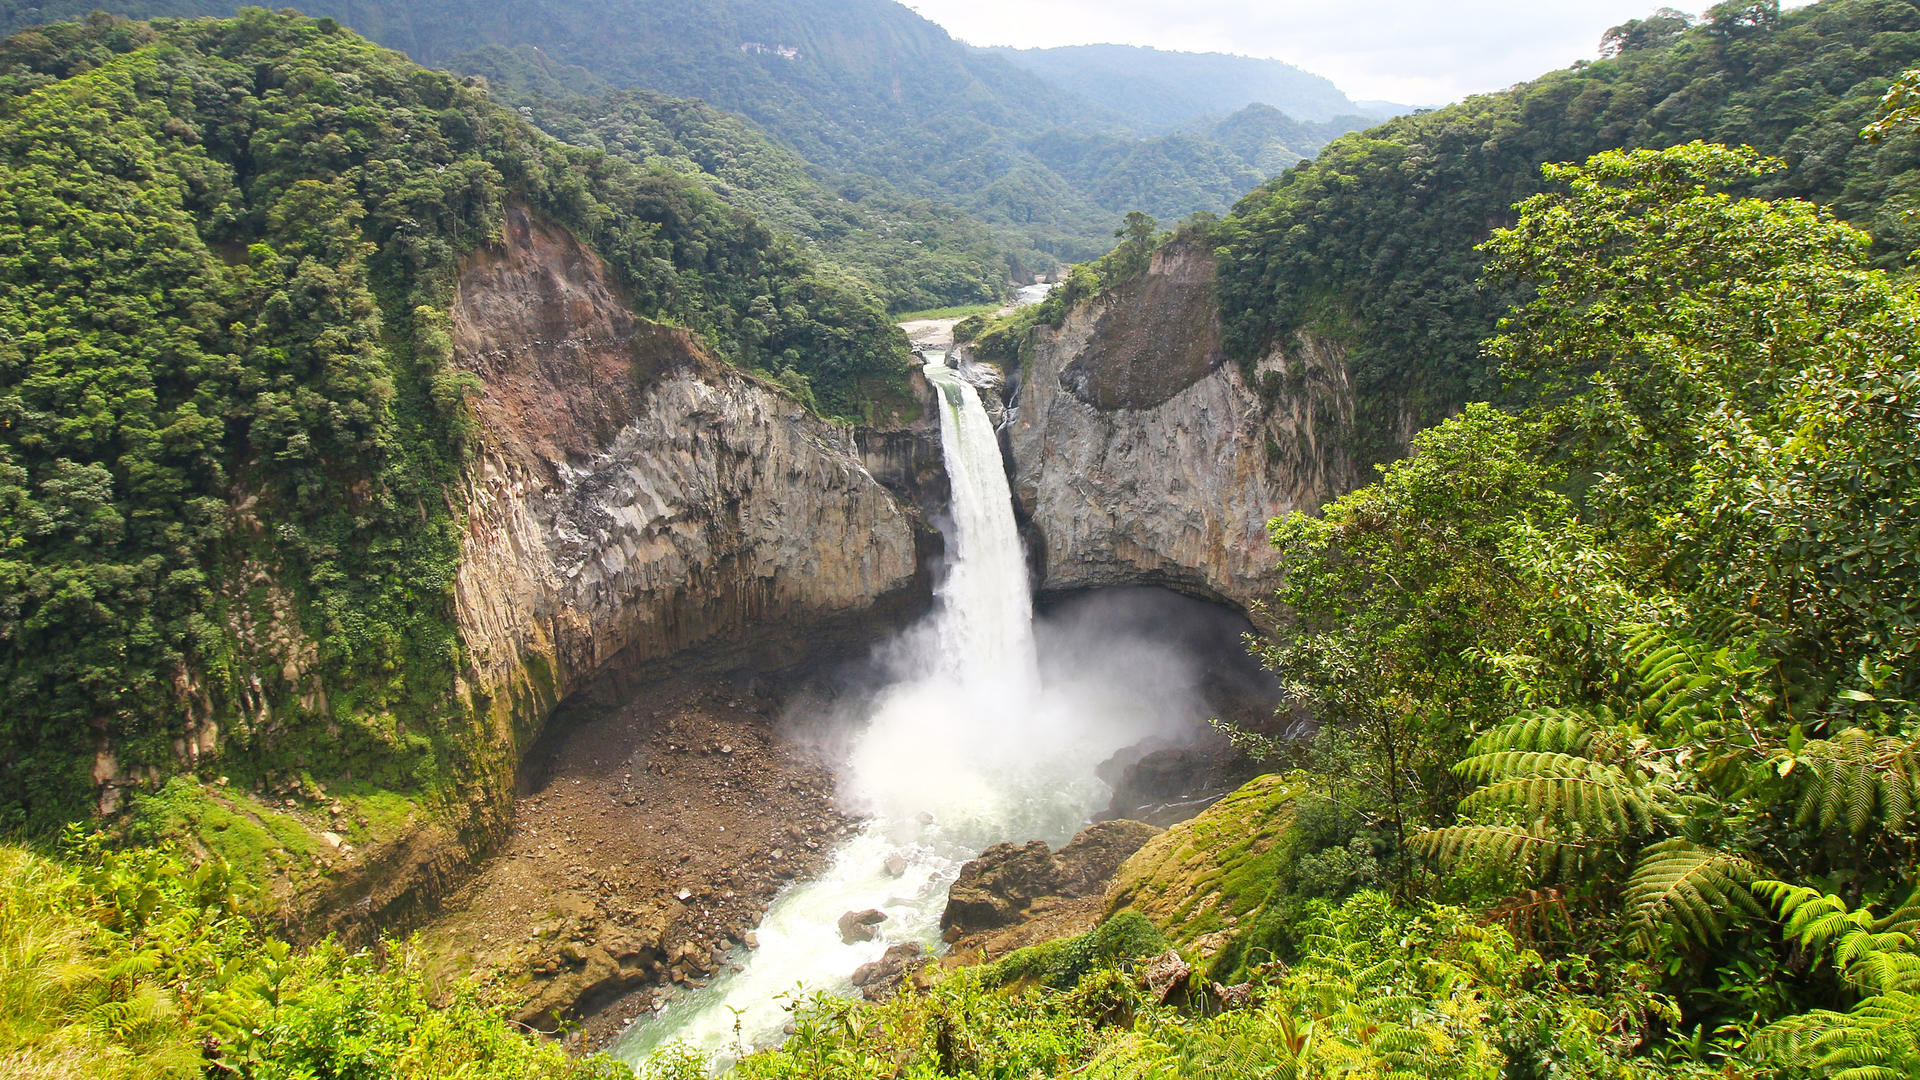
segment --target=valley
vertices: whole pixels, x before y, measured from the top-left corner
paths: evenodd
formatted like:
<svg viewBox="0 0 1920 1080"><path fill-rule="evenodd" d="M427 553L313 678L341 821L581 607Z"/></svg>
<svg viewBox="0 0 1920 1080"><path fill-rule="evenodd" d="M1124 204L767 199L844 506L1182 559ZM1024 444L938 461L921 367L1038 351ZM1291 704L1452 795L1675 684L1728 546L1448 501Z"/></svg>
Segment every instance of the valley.
<svg viewBox="0 0 1920 1080"><path fill-rule="evenodd" d="M1606 30L1592 59L1429 111L1368 104L1285 62L1130 45L978 48L889 0L415 0L272 12L203 0L127 0L94 12L49 0L0 12L0 1074L49 1079L1004 1080L1027 1077L1881 1079L1920 1063L1920 845L1920 447L1912 206L1920 191L1920 1L1730 0L1697 15L1665 9Z"/></svg>

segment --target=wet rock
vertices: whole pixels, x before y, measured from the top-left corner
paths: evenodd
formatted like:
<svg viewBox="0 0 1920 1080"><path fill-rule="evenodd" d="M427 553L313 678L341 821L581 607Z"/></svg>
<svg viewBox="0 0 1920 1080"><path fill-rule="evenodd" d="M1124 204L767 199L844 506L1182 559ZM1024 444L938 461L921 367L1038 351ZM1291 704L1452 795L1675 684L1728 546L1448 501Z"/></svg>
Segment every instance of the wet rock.
<svg viewBox="0 0 1920 1080"><path fill-rule="evenodd" d="M1090 826L1055 854L1040 840L1020 846L999 843L963 867L951 890L940 924L953 941L964 935L1015 924L1040 901L1081 899L1101 893L1125 860L1161 830L1133 821L1112 821Z"/></svg>
<svg viewBox="0 0 1920 1080"><path fill-rule="evenodd" d="M887 915L876 908L858 912L848 912L839 918L837 925L843 943L850 944L877 939L879 935L877 928L878 924L887 920Z"/></svg>
<svg viewBox="0 0 1920 1080"><path fill-rule="evenodd" d="M863 965L854 972L851 978L852 983L869 1000L879 1000L893 992L908 974L928 961L923 947L918 941L908 941L890 945L880 960Z"/></svg>
<svg viewBox="0 0 1920 1080"><path fill-rule="evenodd" d="M887 856L883 864L884 871L889 877L898 878L903 876L907 867L907 861L901 854L895 853Z"/></svg>
<svg viewBox="0 0 1920 1080"><path fill-rule="evenodd" d="M959 929L964 932L1007 926L1036 898L1055 892L1059 884L1049 846L1038 840L1019 846L1003 842L987 849L980 857L965 864L949 893L949 900L941 919L942 929Z"/></svg>

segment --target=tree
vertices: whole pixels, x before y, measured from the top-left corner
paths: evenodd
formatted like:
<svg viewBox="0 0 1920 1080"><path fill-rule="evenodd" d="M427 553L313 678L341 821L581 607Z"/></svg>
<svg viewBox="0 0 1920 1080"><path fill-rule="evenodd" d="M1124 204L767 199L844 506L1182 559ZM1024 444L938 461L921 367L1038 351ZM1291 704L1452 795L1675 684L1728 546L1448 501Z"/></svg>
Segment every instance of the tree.
<svg viewBox="0 0 1920 1080"><path fill-rule="evenodd" d="M1322 728L1306 752L1312 768L1339 780L1334 796L1357 809L1385 832L1401 881L1411 873L1400 844L1410 830L1448 818L1459 788L1449 769L1474 732L1497 716L1507 700L1496 673L1470 660L1476 649L1504 650L1526 631L1533 597L1505 560L1505 547L1532 525L1553 522L1566 513L1566 502L1552 490L1559 473L1528 458L1516 419L1478 404L1418 437L1411 458L1383 468L1377 483L1330 503L1319 517L1299 511L1269 523L1272 540L1287 575L1271 606L1280 628L1254 650L1281 679L1291 709L1313 717ZM1242 737L1243 744L1277 757L1281 747Z"/></svg>
<svg viewBox="0 0 1920 1080"><path fill-rule="evenodd" d="M1693 24L1692 16L1670 7L1662 7L1645 20L1636 19L1609 29L1601 38L1600 53L1603 57L1616 57L1627 52L1659 48L1678 40Z"/></svg>

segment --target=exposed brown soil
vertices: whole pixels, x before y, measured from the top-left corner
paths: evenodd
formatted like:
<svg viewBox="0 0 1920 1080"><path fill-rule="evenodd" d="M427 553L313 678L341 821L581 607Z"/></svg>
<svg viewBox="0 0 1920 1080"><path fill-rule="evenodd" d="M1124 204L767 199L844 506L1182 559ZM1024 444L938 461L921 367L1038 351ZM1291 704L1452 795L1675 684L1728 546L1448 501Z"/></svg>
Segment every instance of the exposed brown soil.
<svg viewBox="0 0 1920 1080"><path fill-rule="evenodd" d="M702 985L743 944L782 884L822 869L830 845L854 826L833 808L831 774L773 732L774 702L706 679L682 679L647 687L624 709L581 723L536 749L526 768L537 780L517 805L511 837L422 936L427 953L448 973L472 973L523 1002L520 1019L549 1032L563 1020L581 1025L568 1042L589 1049L605 1045L630 1019L686 986Z"/></svg>

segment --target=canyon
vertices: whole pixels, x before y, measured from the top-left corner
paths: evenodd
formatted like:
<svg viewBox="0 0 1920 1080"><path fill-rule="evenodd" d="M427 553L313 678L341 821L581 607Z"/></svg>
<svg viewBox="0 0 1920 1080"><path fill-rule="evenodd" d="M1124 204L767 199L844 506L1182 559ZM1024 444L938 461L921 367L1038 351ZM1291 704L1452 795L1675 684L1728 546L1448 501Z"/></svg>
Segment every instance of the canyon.
<svg viewBox="0 0 1920 1080"><path fill-rule="evenodd" d="M578 1039L600 1046L627 1021L728 970L781 885L820 871L823 847L850 827L819 749L787 737L779 718L932 604L948 496L933 386L920 377L921 416L855 430L817 418L771 383L715 360L692 334L632 317L608 267L562 229L516 206L499 241L464 262L451 315L457 363L476 377L480 447L466 483L466 530L456 600L469 666L462 693L504 749L477 824L448 831L439 842L377 847L341 878L362 885L360 910L390 925L426 922L426 941L445 969L509 983L533 1025L586 1020ZM1276 580L1263 522L1338 494L1355 479L1338 439L1350 406L1337 349L1308 339L1244 372L1220 351L1208 253L1170 244L1135 283L1070 308L1058 327L1040 327L1023 370L980 375L998 431L1037 595L1062 599L1130 585L1173 589L1245 615ZM1112 762L1106 779L1134 800L1101 816L1186 817L1247 773L1216 734L1196 729L1184 745L1144 745ZM1271 708L1270 690L1212 694L1211 713L1258 723Z"/></svg>

